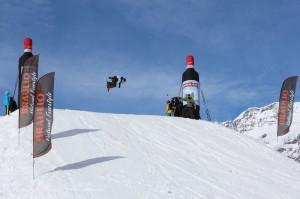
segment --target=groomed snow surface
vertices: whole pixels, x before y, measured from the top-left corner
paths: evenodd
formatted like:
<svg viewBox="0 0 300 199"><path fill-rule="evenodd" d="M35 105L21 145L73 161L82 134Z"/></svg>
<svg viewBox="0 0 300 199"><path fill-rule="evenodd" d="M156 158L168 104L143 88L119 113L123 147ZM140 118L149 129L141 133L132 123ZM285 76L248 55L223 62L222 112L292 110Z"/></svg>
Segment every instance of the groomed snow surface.
<svg viewBox="0 0 300 199"><path fill-rule="evenodd" d="M293 110L293 120L289 132L283 136L277 137L277 129L278 107L278 103L273 103L263 107L256 107L250 108L243 112L235 119L231 121L224 122L223 124L228 127L234 129L239 132L250 136L261 142L265 143L269 147L279 151L283 154L299 162L300 162L300 102L295 102Z"/></svg>
<svg viewBox="0 0 300 199"><path fill-rule="evenodd" d="M32 164L32 125L22 129L20 133L20 141L18 145L17 111L10 116L0 117L0 198L7 199L122 199L287 199L300 199L300 168L299 163L285 157L253 139L222 126L218 124L181 118L158 116L146 116L96 113L65 110L55 110L52 139L54 148L44 156L35 159L35 177L33 181Z"/></svg>

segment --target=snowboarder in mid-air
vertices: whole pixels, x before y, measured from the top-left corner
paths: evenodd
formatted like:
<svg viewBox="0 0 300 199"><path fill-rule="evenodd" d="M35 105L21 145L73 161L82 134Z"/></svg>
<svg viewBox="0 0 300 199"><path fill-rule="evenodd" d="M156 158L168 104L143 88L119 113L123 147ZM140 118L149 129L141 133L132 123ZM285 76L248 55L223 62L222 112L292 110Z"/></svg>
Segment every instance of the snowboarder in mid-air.
<svg viewBox="0 0 300 199"><path fill-rule="evenodd" d="M125 82L126 82L126 78L125 78L121 76L110 76L112 77L108 77L106 84L108 92L110 92L108 91L112 88L115 88L117 85L118 83L118 87L121 88L121 84Z"/></svg>

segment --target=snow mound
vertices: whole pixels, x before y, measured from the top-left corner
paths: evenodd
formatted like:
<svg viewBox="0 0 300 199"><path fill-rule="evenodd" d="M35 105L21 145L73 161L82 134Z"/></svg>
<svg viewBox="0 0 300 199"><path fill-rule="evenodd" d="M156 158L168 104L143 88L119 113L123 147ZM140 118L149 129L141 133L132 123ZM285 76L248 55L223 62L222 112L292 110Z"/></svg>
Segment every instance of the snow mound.
<svg viewBox="0 0 300 199"><path fill-rule="evenodd" d="M209 199L213 198L234 199L299 198L300 190L300 168L298 164L250 138L218 124L181 118L175 118L159 116L145 116L97 113L65 110L55 110L54 114L53 137L53 148L49 153L35 160L35 177L33 181L32 162L32 125L22 129L20 133L20 141L18 145L17 112L9 116L0 118L0 198L11 199L32 199L36 198L51 199L100 199L170 199Z"/></svg>

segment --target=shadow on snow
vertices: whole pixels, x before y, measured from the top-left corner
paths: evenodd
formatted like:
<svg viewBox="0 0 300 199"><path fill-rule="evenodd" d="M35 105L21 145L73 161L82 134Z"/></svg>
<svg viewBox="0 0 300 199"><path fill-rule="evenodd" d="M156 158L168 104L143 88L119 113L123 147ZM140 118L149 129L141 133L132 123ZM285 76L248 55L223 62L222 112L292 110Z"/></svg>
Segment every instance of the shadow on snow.
<svg viewBox="0 0 300 199"><path fill-rule="evenodd" d="M65 165L60 167L54 168L56 169L49 171L52 172L53 172L61 170L70 170L79 169L90 166L96 164L100 163L117 159L126 158L122 156L105 156L107 157L103 157L93 158L78 162L70 164Z"/></svg>
<svg viewBox="0 0 300 199"><path fill-rule="evenodd" d="M92 132L99 131L102 129L71 129L73 130L69 130L61 132L54 134L50 137L52 137L52 139L57 139L61 138L74 136L78 134L82 134Z"/></svg>

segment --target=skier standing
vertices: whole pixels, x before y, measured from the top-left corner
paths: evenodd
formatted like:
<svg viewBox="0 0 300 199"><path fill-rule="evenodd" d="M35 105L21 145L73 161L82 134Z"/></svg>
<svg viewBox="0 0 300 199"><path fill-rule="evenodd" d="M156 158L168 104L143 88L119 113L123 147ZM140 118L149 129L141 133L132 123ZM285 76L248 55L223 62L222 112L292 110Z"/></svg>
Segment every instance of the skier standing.
<svg viewBox="0 0 300 199"><path fill-rule="evenodd" d="M166 104L166 108L165 113L167 116L171 116L172 113L171 104L170 100L167 100Z"/></svg>
<svg viewBox="0 0 300 199"><path fill-rule="evenodd" d="M5 91L2 101L3 105L5 108L5 115L9 115L9 109L10 99L9 92L7 91Z"/></svg>
<svg viewBox="0 0 300 199"><path fill-rule="evenodd" d="M18 109L17 103L16 102L12 96L10 96L9 105L9 112L11 113Z"/></svg>

